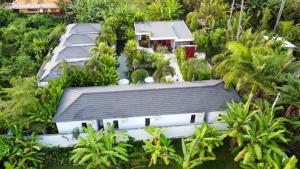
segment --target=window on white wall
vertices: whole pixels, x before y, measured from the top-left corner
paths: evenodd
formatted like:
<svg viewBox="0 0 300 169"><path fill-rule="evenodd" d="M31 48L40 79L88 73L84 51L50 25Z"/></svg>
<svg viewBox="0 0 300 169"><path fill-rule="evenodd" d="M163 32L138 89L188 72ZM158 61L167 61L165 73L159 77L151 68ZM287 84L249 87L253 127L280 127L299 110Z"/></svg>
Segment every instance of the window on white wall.
<svg viewBox="0 0 300 169"><path fill-rule="evenodd" d="M145 121L145 126L149 126L150 124L150 118L146 118Z"/></svg>
<svg viewBox="0 0 300 169"><path fill-rule="evenodd" d="M115 129L118 129L119 127L118 120L114 120L113 123Z"/></svg>
<svg viewBox="0 0 300 169"><path fill-rule="evenodd" d="M82 127L87 128L87 123L81 123Z"/></svg>
<svg viewBox="0 0 300 169"><path fill-rule="evenodd" d="M191 118L190 123L194 123L195 121L195 115L191 115Z"/></svg>

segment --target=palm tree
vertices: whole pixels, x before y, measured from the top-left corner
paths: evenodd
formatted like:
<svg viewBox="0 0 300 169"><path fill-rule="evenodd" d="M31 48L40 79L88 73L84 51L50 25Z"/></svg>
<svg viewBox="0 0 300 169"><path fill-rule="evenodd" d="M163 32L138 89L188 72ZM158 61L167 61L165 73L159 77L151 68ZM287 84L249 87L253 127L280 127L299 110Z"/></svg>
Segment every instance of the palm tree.
<svg viewBox="0 0 300 169"><path fill-rule="evenodd" d="M232 0L230 12L229 18L227 24L228 29L231 25L231 21L233 13L234 6L235 4L235 0Z"/></svg>
<svg viewBox="0 0 300 169"><path fill-rule="evenodd" d="M276 32L276 30L278 26L280 20L283 10L283 9L285 5L286 0L282 0L281 3L281 4L277 17L273 32Z"/></svg>
<svg viewBox="0 0 300 169"><path fill-rule="evenodd" d="M174 68L171 66L170 65L170 61L168 60L161 59L157 60L154 64L153 62L153 67L156 68L155 72L153 74L153 78L155 82L164 82L165 78L165 77L169 75L174 76L175 72Z"/></svg>
<svg viewBox="0 0 300 169"><path fill-rule="evenodd" d="M243 13L244 4L244 0L241 0L241 5L239 20L237 34L237 41L239 41L240 37L242 23Z"/></svg>
<svg viewBox="0 0 300 169"><path fill-rule="evenodd" d="M106 45L104 42L99 42L97 46L92 48L91 51L93 54L93 56L100 57L103 55L106 55L104 54L109 55L116 56L116 54L115 49L111 47Z"/></svg>
<svg viewBox="0 0 300 169"><path fill-rule="evenodd" d="M102 130L95 132L91 125L88 125L88 127L83 129L87 134L87 138L79 137L79 140L74 149L71 156L70 160L77 164L86 165L86 169L95 168L110 168L117 165L119 160L128 161L127 147L131 146L123 142L116 143L116 139L117 137L125 139L128 137L121 133L115 133L113 128L111 125L108 130Z"/></svg>
<svg viewBox="0 0 300 169"><path fill-rule="evenodd" d="M144 140L144 143L143 148L145 152L151 155L150 164L149 162L149 167L153 165L156 165L158 160L156 159L160 158L161 162L162 162L167 165L169 165L170 161L170 158L174 157L175 153L175 149L173 147L171 143L171 140L167 138L166 137L163 133L166 130L163 128L158 128L154 126L150 126L144 129L147 133L151 135L152 138L148 140Z"/></svg>
<svg viewBox="0 0 300 169"><path fill-rule="evenodd" d="M222 134L220 131L214 130L216 129L209 127L208 123L203 123L201 129L196 126L195 127L195 135L192 136L188 138L184 139L181 140L182 144L183 157L179 156L180 155L175 155L174 158L179 165L184 169L190 169L194 168L199 165L201 165L204 161L208 161L215 160L216 156L213 151L214 148L219 146L222 145L222 141L226 136L226 134Z"/></svg>
<svg viewBox="0 0 300 169"><path fill-rule="evenodd" d="M227 46L228 50L232 53L216 67L216 71L222 74L227 88L232 84L236 85L237 90L241 90L248 91L253 89L254 94L261 93L272 93L274 90L274 85L282 83L282 77L292 74L299 68L300 64L294 61L295 59L291 53L284 51L272 48L267 45L251 45L248 47L238 42L230 42Z"/></svg>
<svg viewBox="0 0 300 169"><path fill-rule="evenodd" d="M179 19L179 18L183 12L182 10L182 6L179 2L178 0L166 0L163 8L163 14L162 12L164 19L170 20Z"/></svg>

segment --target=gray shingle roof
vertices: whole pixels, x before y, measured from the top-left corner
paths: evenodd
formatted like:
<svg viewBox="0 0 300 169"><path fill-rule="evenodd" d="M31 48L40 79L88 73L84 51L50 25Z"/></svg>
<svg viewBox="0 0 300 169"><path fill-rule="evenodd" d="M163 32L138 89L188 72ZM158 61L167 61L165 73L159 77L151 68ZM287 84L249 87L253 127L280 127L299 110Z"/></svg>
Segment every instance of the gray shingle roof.
<svg viewBox="0 0 300 169"><path fill-rule="evenodd" d="M98 33L101 28L101 25L96 23L79 23L75 24L69 24L67 27L67 33L72 34L90 33Z"/></svg>
<svg viewBox="0 0 300 169"><path fill-rule="evenodd" d="M240 101L240 98L238 94L234 89L226 90L224 88L224 83L219 80L208 80L204 81L163 84L148 84L120 86L92 87L69 88L64 91L57 110L54 120L55 122L74 121L89 120L115 118L120 118L144 116L151 116L171 114L191 113L217 111L224 109L227 101Z"/></svg>
<svg viewBox="0 0 300 169"><path fill-rule="evenodd" d="M46 63L42 65L37 75L40 79L40 82L45 82L56 77L61 76L61 71L60 62L65 61L71 64L76 65L82 66L86 60L92 56L90 49L95 46L95 42L97 37L98 37L101 26L100 24L92 23L81 23L79 24L69 24L66 28L65 34L61 36L60 40L60 44L53 50L51 60Z"/></svg>
<svg viewBox="0 0 300 169"><path fill-rule="evenodd" d="M70 59L85 58L90 58L92 55L91 49L96 46L94 45L87 45L85 46L73 46L63 47L63 48L57 55L57 57L55 57L55 61L61 61Z"/></svg>
<svg viewBox="0 0 300 169"><path fill-rule="evenodd" d="M188 28L184 21L156 21L154 22L139 22L134 24L135 32L137 34L143 33L147 33L147 32L151 33L150 38L150 39L155 40L157 40L162 39L160 40L169 39L174 39L177 41L183 40L187 41L191 41L194 39L192 34Z"/></svg>
<svg viewBox="0 0 300 169"><path fill-rule="evenodd" d="M87 34L72 34L65 38L64 42L62 42L63 44L63 46L71 46L85 44L95 44L96 38L100 35L97 33L89 33Z"/></svg>

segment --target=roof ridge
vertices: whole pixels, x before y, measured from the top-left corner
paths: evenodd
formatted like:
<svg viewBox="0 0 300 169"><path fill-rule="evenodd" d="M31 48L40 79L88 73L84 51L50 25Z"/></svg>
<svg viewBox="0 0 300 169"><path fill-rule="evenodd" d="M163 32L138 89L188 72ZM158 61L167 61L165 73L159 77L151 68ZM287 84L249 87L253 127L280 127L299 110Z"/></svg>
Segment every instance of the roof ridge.
<svg viewBox="0 0 300 169"><path fill-rule="evenodd" d="M176 89L184 88L188 88L211 87L221 85L219 84L223 83L223 80L217 80L215 79L211 80L205 80L203 81L207 81L215 82L212 84L201 84L202 81L184 82L175 83L169 84L156 84L158 83L150 84L139 84L123 86L128 88L124 88L121 90L111 90L105 91L101 90L97 91L80 91L81 94L98 93L107 93L118 92L129 91L154 90ZM80 92L78 91L81 89L97 89L112 88L116 88L120 87L121 89L120 85L113 85L109 86L97 86L83 87L79 87L67 88ZM178 86L181 84L187 84L183 86ZM144 87L149 87L147 88L142 88ZM196 85L199 84L200 84L202 85ZM79 89L79 90L77 90L75 89ZM150 87L153 86L152 88Z"/></svg>
<svg viewBox="0 0 300 169"><path fill-rule="evenodd" d="M82 93L79 92L68 88L69 89L65 89L64 92L66 92L66 90L70 90L76 94L76 96L70 99L73 99L69 101L71 101L70 103L65 106L67 107L63 107L63 109L58 112L58 110L56 113L54 117L53 116L53 121L54 121L60 117L61 116L62 116L65 111L69 109L72 104L82 96ZM61 100L64 98L59 99ZM64 97L66 97L65 95ZM58 106L59 108L59 105Z"/></svg>

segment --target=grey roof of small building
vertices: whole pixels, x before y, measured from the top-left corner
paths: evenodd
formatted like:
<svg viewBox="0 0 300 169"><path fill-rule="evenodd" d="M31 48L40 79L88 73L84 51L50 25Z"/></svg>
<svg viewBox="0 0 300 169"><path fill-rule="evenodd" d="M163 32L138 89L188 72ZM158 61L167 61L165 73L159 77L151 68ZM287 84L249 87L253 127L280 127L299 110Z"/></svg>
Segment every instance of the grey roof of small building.
<svg viewBox="0 0 300 169"><path fill-rule="evenodd" d="M52 57L48 62L43 64L37 74L40 79L40 82L46 82L51 79L61 76L61 65L60 67L62 61L66 61L70 65L74 65L82 66L86 60L92 57L91 48L95 46L96 39L99 35L99 33L101 26L100 24L92 23L81 23L79 24L69 24L66 28L65 34L61 36L59 45L52 51Z"/></svg>
<svg viewBox="0 0 300 169"><path fill-rule="evenodd" d="M70 59L85 58L90 58L92 55L91 49L96 46L94 45L87 45L85 46L73 46L63 47L54 59L56 60L54 61L61 61Z"/></svg>
<svg viewBox="0 0 300 169"><path fill-rule="evenodd" d="M96 23L76 23L74 24L69 24L67 27L67 33L72 34L91 33L99 33L100 29L101 29L101 25Z"/></svg>
<svg viewBox="0 0 300 169"><path fill-rule="evenodd" d="M50 72L45 77L41 79L41 82L46 82L52 79L54 79L58 77L61 77L63 74L62 70L62 66L61 63L58 63L58 64L53 67L55 68L52 68ZM76 65L80 67L83 67L85 61L78 61L74 62L68 62L68 64L69 66ZM40 70L38 74L41 75L46 71L44 70Z"/></svg>
<svg viewBox="0 0 300 169"><path fill-rule="evenodd" d="M72 46L86 44L90 45L91 44L95 44L96 38L100 35L97 33L88 33L86 34L71 34L66 37L62 43L63 46Z"/></svg>
<svg viewBox="0 0 300 169"><path fill-rule="evenodd" d="M184 21L156 21L154 22L138 22L134 24L135 32L137 34L150 33L150 39L155 40L159 40L159 39L163 40L166 39L174 39L178 41L183 40L187 41L191 41L194 39L192 34L187 26Z"/></svg>
<svg viewBox="0 0 300 169"><path fill-rule="evenodd" d="M226 102L233 101L241 101L241 100L237 92L232 88L229 90L224 89L224 83L220 80L205 80L205 81L173 83L165 84L156 84L124 85L100 87L89 87L69 88L64 90L54 118L54 122L80 121L102 119L121 118L145 116L153 116L173 114L193 113L202 112L208 112L224 110L226 107Z"/></svg>

